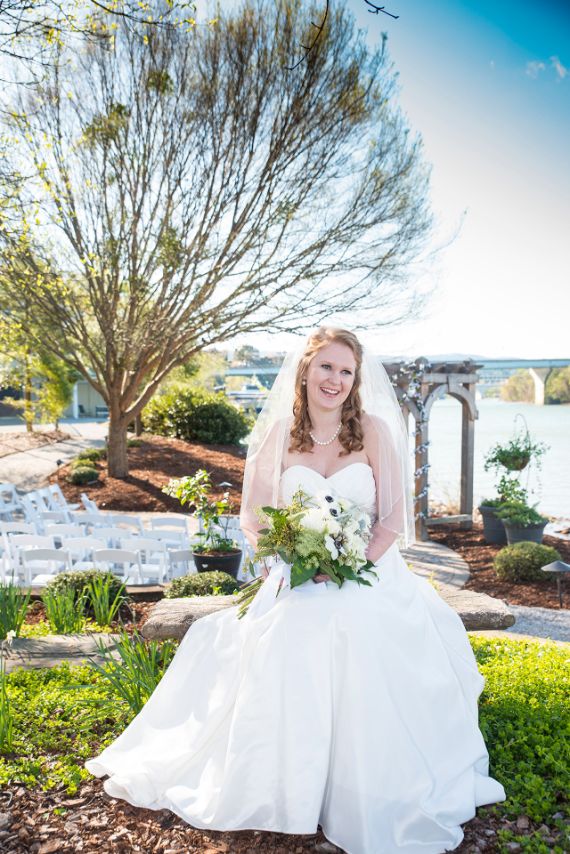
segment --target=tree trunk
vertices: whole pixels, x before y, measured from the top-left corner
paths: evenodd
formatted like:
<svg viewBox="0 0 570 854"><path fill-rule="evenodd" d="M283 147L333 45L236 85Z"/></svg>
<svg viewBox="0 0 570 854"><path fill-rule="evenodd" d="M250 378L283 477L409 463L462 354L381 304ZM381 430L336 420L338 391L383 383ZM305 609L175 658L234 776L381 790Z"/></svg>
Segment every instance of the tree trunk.
<svg viewBox="0 0 570 854"><path fill-rule="evenodd" d="M128 473L127 444L127 429L128 425L127 420L122 417L120 413L114 413L111 408L110 413L107 454L108 466L108 476L121 479L126 477Z"/></svg>
<svg viewBox="0 0 570 854"><path fill-rule="evenodd" d="M139 412L135 417L135 435L137 436L141 436L143 431L143 427L141 414Z"/></svg>
<svg viewBox="0 0 570 854"><path fill-rule="evenodd" d="M32 377L29 360L29 356L26 355L25 359L24 376L24 407L23 414L27 432L33 432L34 411L33 408L33 388Z"/></svg>

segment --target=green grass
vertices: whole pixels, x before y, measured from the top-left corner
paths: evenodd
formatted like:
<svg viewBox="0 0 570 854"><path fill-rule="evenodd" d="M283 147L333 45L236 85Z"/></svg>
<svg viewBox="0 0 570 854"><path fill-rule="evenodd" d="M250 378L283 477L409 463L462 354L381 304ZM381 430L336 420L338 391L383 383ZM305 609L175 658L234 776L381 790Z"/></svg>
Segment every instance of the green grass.
<svg viewBox="0 0 570 854"><path fill-rule="evenodd" d="M490 753L491 774L503 784L507 793L507 801L479 811L515 818L524 814L535 822L548 824L560 837L564 831L563 821L552 817L566 807L565 795L570 789L569 677L570 649L553 644L471 637L471 642L486 683L480 702L480 725ZM7 677L8 693L14 714L14 745L12 754L0 757L0 787L20 784L44 790L62 786L71 795L88 775L83 768L83 760L96 754L122 731L133 715L126 702L110 693L109 682L89 666L71 667L64 665L48 670L16 671ZM546 845L538 834L518 835L502 829L499 833L500 851L508 852L507 842L518 841L526 854L563 854L570 844Z"/></svg>

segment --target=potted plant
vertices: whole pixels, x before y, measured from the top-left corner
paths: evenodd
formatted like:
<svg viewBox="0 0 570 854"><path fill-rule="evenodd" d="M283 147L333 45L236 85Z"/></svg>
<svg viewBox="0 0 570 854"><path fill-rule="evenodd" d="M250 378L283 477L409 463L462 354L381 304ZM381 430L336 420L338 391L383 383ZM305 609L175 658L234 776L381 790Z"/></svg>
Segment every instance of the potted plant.
<svg viewBox="0 0 570 854"><path fill-rule="evenodd" d="M478 508L482 517L485 542L500 545L507 543L507 530L498 513L506 503L521 503L526 506L527 491L520 483L521 472L533 461L540 468L541 458L547 448L546 444L533 441L525 425L524 430L517 432L506 444L496 443L486 454L484 465L485 472L492 469L501 475L497 487L497 498L483 500Z"/></svg>
<svg viewBox="0 0 570 854"><path fill-rule="evenodd" d="M543 443L535 442L531 439L529 432L526 430L518 433L505 444L497 443L490 449L485 458L485 470L492 468L504 468L510 472L519 472L525 469L533 459L537 463L548 447Z"/></svg>
<svg viewBox="0 0 570 854"><path fill-rule="evenodd" d="M501 508L508 502L526 502L527 492L519 483L517 479L504 475L500 479L497 487L498 497L491 499L483 499L478 508L483 520L483 530L485 543L503 545L507 543L506 529L498 514Z"/></svg>
<svg viewBox="0 0 570 854"><path fill-rule="evenodd" d="M530 507L523 501L512 501L502 505L497 514L502 521L505 528L508 545L520 542L526 542L541 543L545 526L549 520L536 511L535 507Z"/></svg>
<svg viewBox="0 0 570 854"><path fill-rule="evenodd" d="M182 506L188 504L194 506L193 514L200 522L199 543L193 547L193 557L198 572L215 571L225 571L236 578L241 564L242 552L237 542L228 535L228 529L231 521L230 517L233 507L228 492L224 493L222 498L215 500L210 497L212 486L210 475L205 470L201 469L194 475L172 480L161 490L169 495L177 498Z"/></svg>

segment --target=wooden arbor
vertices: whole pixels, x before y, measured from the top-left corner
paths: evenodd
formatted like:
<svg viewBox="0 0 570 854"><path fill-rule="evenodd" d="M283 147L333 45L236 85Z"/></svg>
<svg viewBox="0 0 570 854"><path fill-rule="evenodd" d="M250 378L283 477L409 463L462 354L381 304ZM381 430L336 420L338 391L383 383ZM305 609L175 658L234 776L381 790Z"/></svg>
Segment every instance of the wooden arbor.
<svg viewBox="0 0 570 854"><path fill-rule="evenodd" d="M411 363L396 362L384 364L395 388L406 421L409 425L409 415L413 416L415 424L415 485L416 537L421 540L428 540L428 527L452 522L463 528L472 528L473 522L474 429L478 414L475 397L475 389L478 378L477 369L481 367L472 361L431 363L422 357ZM428 516L429 428L429 417L432 405L446 393L455 398L462 404L462 429L460 511L459 515L433 518Z"/></svg>

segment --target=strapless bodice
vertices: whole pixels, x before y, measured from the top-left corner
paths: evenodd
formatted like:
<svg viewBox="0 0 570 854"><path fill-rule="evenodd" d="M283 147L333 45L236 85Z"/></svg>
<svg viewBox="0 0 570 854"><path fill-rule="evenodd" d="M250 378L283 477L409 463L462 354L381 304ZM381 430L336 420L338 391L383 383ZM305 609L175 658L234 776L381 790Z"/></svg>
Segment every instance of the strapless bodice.
<svg viewBox="0 0 570 854"><path fill-rule="evenodd" d="M290 502L296 491L300 488L310 495L328 490L353 502L371 515L375 517L376 499L376 486L372 468L366 463L356 462L348 465L327 477L307 466L299 464L291 466L284 470L281 476L281 500L286 504Z"/></svg>

